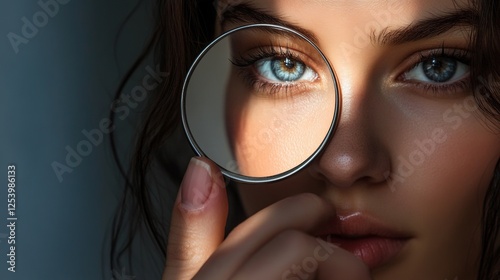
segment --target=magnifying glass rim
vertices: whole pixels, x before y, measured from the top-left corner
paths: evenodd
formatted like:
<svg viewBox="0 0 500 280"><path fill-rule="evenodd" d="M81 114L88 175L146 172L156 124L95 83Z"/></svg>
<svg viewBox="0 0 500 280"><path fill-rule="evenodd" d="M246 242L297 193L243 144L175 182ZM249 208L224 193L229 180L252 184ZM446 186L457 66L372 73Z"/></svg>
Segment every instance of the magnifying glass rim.
<svg viewBox="0 0 500 280"><path fill-rule="evenodd" d="M290 32L296 35L310 44L316 49L326 63L333 80L335 93L335 102L334 115L329 129L323 140L316 150L306 159L296 166L286 171L276 175L261 177L253 177L240 174L230 171L216 162L224 175L238 182L247 183L269 183L284 179L298 172L306 166L321 152L335 130L340 111L340 95L337 77L328 59L314 42L306 36L295 30L284 26L272 24L249 24L234 28L220 35L211 42L197 57L191 66L184 81L181 97L181 112L183 128L190 143L196 153L200 156L207 157L192 135L187 119L186 106L186 98L188 85L194 71L201 60L218 42L230 35L241 30L258 27L259 28L271 28L278 29Z"/></svg>

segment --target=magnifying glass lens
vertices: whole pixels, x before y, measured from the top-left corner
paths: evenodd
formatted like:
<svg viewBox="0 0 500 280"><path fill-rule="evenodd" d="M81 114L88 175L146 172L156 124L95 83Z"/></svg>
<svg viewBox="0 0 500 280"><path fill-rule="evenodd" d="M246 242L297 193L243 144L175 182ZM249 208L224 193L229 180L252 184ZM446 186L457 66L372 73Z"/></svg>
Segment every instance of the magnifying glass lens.
<svg viewBox="0 0 500 280"><path fill-rule="evenodd" d="M240 181L251 182L273 181L284 177L297 171L310 161L316 155L327 140L334 126L338 108L338 90L334 74L324 55L309 39L297 32L283 27L266 25L253 25L230 31L217 38L199 57L190 71L183 90L183 122L187 135L198 154L206 156L219 165L227 176Z"/></svg>

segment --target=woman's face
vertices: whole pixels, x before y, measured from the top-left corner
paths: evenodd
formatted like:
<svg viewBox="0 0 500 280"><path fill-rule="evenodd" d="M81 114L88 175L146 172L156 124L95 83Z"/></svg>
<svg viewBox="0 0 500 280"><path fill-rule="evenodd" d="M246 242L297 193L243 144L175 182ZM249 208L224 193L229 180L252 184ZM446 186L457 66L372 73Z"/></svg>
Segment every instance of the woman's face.
<svg viewBox="0 0 500 280"><path fill-rule="evenodd" d="M300 173L277 183L238 187L245 210L250 215L279 200L298 193L311 192L323 197L333 205L337 219L325 227L323 234L363 259L372 269L374 279L474 279L481 229L480 221L483 199L500 155L500 136L482 116L469 90L467 52L471 28L467 15L468 3L450 0L369 1L325 0L228 0L219 2L221 16L227 21L223 29L270 19L298 27L314 35L318 45L330 61L338 77L342 98L342 109L336 132L320 155ZM229 124L231 132L239 141L252 145L261 123L270 118L264 113L243 114L241 108L231 113L238 121ZM234 145L235 153L244 170L273 170L288 157L284 150L263 161L260 156L244 161L244 152ZM311 148L305 140L292 146L298 151ZM305 98L299 108L315 105L316 99ZM247 18L238 13L243 4L253 8L254 12L245 11ZM307 129L311 135L325 127L310 125ZM272 151L279 141L272 141L265 146ZM261 102L251 98L248 102Z"/></svg>

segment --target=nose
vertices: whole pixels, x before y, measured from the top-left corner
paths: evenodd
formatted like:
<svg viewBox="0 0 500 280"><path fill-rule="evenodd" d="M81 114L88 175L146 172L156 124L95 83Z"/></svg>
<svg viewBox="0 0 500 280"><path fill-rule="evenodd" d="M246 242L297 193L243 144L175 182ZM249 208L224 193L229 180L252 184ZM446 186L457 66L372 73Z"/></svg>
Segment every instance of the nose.
<svg viewBox="0 0 500 280"><path fill-rule="evenodd" d="M384 128L382 121L384 112L383 100L374 92L370 92L367 88L357 87L359 88L349 87L342 92L343 97L341 111L336 131L328 143L312 164L310 169L314 176L323 180L329 185L341 188L345 188L361 184L374 184L383 183L387 180L385 175L390 173L391 164L388 148L383 138Z"/></svg>

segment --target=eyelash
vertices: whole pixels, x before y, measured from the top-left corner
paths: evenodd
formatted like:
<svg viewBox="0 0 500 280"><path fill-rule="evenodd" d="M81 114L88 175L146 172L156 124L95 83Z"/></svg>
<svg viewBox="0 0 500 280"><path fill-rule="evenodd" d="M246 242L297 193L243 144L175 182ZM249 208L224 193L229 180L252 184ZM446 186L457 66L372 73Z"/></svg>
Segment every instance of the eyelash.
<svg viewBox="0 0 500 280"><path fill-rule="evenodd" d="M414 87L421 90L426 94L437 97L443 97L456 95L458 92L462 92L466 90L470 90L471 88L470 76L468 74L466 77L454 82L448 83L427 83L420 81L407 80L404 75L417 68L421 64L433 58L447 58L455 60L467 66L470 64L470 53L468 50L460 49L448 49L443 46L439 49L435 49L426 51L421 51L417 60L413 62L411 67L398 77L398 82L410 83Z"/></svg>
<svg viewBox="0 0 500 280"><path fill-rule="evenodd" d="M264 81L263 78L258 77L259 75L255 69L247 70L248 67L254 67L255 63L263 59L276 58L286 58L306 64L294 51L287 47L270 45L272 46L260 47L251 53L244 56L237 57L230 60L233 65L241 69L239 73L243 76L249 87L257 90L258 91L263 91L267 92L269 96L277 96L278 94L283 97L288 97L298 93L303 92L309 88L303 83L276 83L269 81Z"/></svg>
<svg viewBox="0 0 500 280"><path fill-rule="evenodd" d="M253 67L255 63L263 59L274 58L289 58L303 63L299 56L287 47L279 46L269 46L267 47L260 47L250 54L231 59L231 63L241 69L240 73L248 84L249 88L253 88L259 91L265 91L271 96L275 96L279 94L287 97L297 93L297 91L302 92L308 88L306 84L302 83L276 83L268 81L264 81L254 69L248 71L247 67ZM470 51L461 49L448 49L443 46L439 49L434 49L420 52L417 58L412 61L412 66L403 72L397 79L399 81L418 89L431 96L438 97L455 96L457 93L472 89L469 75L459 80L449 83L428 83L414 80L406 79L405 75L416 68L421 64L432 58L449 58L455 60L468 66L470 63Z"/></svg>

